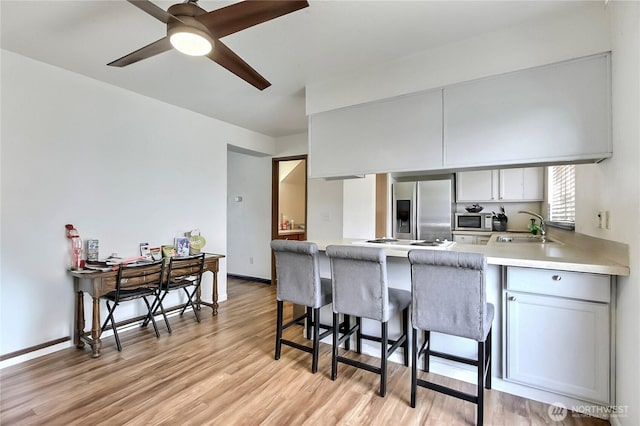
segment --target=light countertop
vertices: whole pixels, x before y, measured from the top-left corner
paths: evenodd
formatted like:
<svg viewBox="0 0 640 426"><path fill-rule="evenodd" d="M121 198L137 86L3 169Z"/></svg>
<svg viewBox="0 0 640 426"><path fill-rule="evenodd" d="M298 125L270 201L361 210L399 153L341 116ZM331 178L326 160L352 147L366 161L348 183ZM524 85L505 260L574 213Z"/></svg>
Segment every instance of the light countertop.
<svg viewBox="0 0 640 426"><path fill-rule="evenodd" d="M515 235L502 232L493 232L488 245L462 244L458 243L448 250L454 251L482 253L486 255L488 264L546 269L554 269L570 271L626 276L630 273L627 260L626 264L610 256L611 249L599 240L590 245L588 237L582 236L580 242L564 240L553 234L551 243L500 243L495 240L500 235ZM320 250L324 250L329 245L345 245L354 243L363 239L338 239L336 240L315 241L318 245ZM408 249L385 247L386 255L392 257L407 257Z"/></svg>

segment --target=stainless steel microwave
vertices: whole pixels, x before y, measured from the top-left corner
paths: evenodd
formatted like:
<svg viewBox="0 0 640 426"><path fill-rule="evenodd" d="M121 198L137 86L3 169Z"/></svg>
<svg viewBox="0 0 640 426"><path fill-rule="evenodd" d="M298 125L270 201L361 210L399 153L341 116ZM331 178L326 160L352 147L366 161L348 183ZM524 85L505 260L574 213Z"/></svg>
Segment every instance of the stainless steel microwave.
<svg viewBox="0 0 640 426"><path fill-rule="evenodd" d="M455 219L454 226L455 230L485 231L492 231L492 213L455 213Z"/></svg>

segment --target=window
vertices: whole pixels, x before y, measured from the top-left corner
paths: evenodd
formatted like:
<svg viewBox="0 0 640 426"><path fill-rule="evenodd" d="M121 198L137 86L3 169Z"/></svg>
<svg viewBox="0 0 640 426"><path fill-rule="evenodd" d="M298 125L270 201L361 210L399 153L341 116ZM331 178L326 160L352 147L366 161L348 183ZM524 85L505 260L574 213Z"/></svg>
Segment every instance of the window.
<svg viewBox="0 0 640 426"><path fill-rule="evenodd" d="M575 165L559 165L548 167L548 175L547 179L548 187L548 220L552 225L556 225L565 228L574 229L575 223Z"/></svg>

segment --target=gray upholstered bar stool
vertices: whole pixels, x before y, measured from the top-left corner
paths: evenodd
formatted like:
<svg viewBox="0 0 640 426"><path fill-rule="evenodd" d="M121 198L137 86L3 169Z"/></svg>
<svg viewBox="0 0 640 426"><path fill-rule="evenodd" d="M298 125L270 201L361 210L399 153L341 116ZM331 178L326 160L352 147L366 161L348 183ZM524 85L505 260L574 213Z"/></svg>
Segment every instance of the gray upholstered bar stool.
<svg viewBox="0 0 640 426"><path fill-rule="evenodd" d="M277 282L277 320L276 331L275 360L280 359L282 344L307 352L312 354L312 372L316 374L318 367L319 342L332 333L332 326L320 324L320 308L332 302L331 284L330 279L320 278L319 271L318 248L315 243L303 241L283 240L272 240L271 245L275 255L275 263ZM307 346L282 338L283 330L306 319L307 337L312 339L312 348ZM283 325L283 301L286 301L305 306L306 310L305 314ZM321 328L326 331L320 333Z"/></svg>
<svg viewBox="0 0 640 426"><path fill-rule="evenodd" d="M412 337L413 341L412 362L411 406L415 408L417 386L424 387L477 404L477 425L483 425L483 388L491 389L491 327L494 316L494 306L486 301L485 287L486 259L483 254L428 250L412 250L407 254L411 265L412 297ZM417 363L420 355L424 355L424 370L429 372L429 356L436 356L477 366L477 395L466 393L417 378ZM431 350L430 333L433 331L475 340L478 344L478 358L474 360ZM424 340L419 350L417 342L417 330L423 330Z"/></svg>
<svg viewBox="0 0 640 426"><path fill-rule="evenodd" d="M388 287L386 261L386 256L382 248L350 246L328 246L325 251L330 260L332 275L333 301L333 326L336 331L333 336L332 380L337 379L337 367L340 362L376 373L380 375L380 396L384 397L386 393L387 369L387 359L398 347L403 346L404 364L408 366L409 357L408 336L409 321L408 314L411 296L409 291ZM338 355L339 345L345 342L345 350L349 349L348 340L356 332L357 353L362 353L362 339L374 341L381 343L381 363L378 367ZM388 338L388 320L402 312L402 334L395 341ZM361 321L363 317L381 322L381 337L363 334ZM339 314L343 314L345 318L343 329L338 330ZM349 323L349 316L356 316L356 324L352 329ZM339 336L342 330L344 334Z"/></svg>

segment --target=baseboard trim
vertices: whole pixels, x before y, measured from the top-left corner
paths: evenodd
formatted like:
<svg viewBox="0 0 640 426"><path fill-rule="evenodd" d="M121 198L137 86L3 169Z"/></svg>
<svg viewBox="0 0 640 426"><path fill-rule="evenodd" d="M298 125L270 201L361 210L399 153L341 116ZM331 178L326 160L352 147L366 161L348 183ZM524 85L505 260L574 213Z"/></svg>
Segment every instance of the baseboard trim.
<svg viewBox="0 0 640 426"><path fill-rule="evenodd" d="M6 361L6 360L44 349L48 347L57 345L71 340L70 336L65 337L46 342L30 347L6 354L0 355L0 362Z"/></svg>
<svg viewBox="0 0 640 426"><path fill-rule="evenodd" d="M269 279L255 277L245 276L233 274L227 274L227 277L236 279L248 281L257 282L269 285L271 285L271 280Z"/></svg>
<svg viewBox="0 0 640 426"><path fill-rule="evenodd" d="M72 347L73 345L70 338L63 338L45 343L8 354L4 354L0 363L0 370L46 355Z"/></svg>

